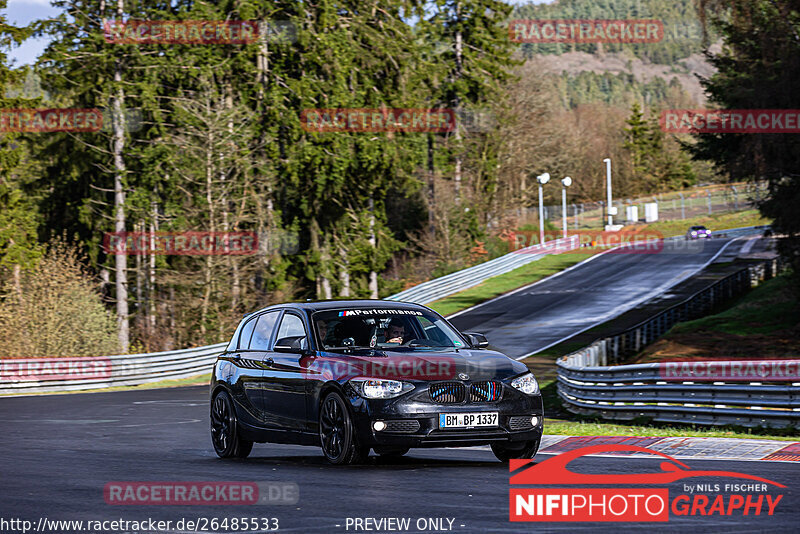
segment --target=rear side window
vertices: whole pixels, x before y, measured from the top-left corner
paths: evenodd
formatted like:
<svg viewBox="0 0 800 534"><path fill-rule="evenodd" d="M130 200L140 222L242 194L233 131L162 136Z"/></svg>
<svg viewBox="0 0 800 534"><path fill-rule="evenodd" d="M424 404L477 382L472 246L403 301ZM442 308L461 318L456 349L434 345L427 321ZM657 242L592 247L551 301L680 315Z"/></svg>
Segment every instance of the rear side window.
<svg viewBox="0 0 800 534"><path fill-rule="evenodd" d="M257 321L253 330L249 345L249 350L269 350L269 344L273 330L280 311L272 311L258 317ZM242 341L245 341L243 336Z"/></svg>
<svg viewBox="0 0 800 534"><path fill-rule="evenodd" d="M248 348L253 331L257 321L257 318L253 318L244 325L241 331L238 344L239 350L245 350Z"/></svg>

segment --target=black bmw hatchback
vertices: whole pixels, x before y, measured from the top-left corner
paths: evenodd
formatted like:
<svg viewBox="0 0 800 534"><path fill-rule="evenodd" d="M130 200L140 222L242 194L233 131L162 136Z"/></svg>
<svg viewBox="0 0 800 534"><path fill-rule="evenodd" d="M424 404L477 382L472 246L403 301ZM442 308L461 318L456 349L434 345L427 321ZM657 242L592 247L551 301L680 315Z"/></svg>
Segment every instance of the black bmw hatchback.
<svg viewBox="0 0 800 534"><path fill-rule="evenodd" d="M246 316L215 364L210 387L212 442L219 457L247 457L255 441L320 446L327 460L335 464L351 464L364 460L371 449L378 455L403 455L412 447L449 447L490 445L498 459L531 458L537 453L542 434L543 410L538 384L525 365L489 348L487 339L480 334L458 332L445 318L421 305L388 301L366 300L313 302L276 305Z"/></svg>

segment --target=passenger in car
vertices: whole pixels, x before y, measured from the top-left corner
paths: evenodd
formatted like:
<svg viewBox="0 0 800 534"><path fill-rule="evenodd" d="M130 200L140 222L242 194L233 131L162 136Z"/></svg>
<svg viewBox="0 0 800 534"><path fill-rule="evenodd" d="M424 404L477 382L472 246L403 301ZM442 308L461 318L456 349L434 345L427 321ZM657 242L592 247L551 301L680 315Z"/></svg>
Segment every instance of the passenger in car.
<svg viewBox="0 0 800 534"><path fill-rule="evenodd" d="M317 320L316 322L318 334L319 334L319 338L323 344L327 344L326 339L328 335L329 330L327 321L321 320Z"/></svg>

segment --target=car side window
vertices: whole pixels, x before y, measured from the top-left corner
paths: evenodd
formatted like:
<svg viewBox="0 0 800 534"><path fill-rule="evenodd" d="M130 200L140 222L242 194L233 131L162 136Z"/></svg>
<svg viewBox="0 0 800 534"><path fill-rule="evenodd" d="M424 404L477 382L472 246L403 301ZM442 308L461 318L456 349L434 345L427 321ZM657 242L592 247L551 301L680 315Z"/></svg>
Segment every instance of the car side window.
<svg viewBox="0 0 800 534"><path fill-rule="evenodd" d="M252 318L248 321L247 321L241 330L240 335L238 339L238 350L245 350L248 348L252 334L258 318Z"/></svg>
<svg viewBox="0 0 800 534"><path fill-rule="evenodd" d="M269 350L269 344L273 330L280 311L271 311L260 316L255 324L248 348L254 350L264 351Z"/></svg>
<svg viewBox="0 0 800 534"><path fill-rule="evenodd" d="M232 352L237 350L238 343L243 325L244 319L237 327L228 345L225 350L225 352Z"/></svg>
<svg viewBox="0 0 800 534"><path fill-rule="evenodd" d="M417 319L424 333L424 338L446 344L447 340L441 331L437 328L435 324L428 319L420 316Z"/></svg>
<svg viewBox="0 0 800 534"><path fill-rule="evenodd" d="M299 316L289 313L287 313L283 316L277 337L278 342L275 344L299 345L299 348L306 349L308 345L307 340L307 333L302 320ZM281 340L286 340L286 338L292 338L292 339L281 344Z"/></svg>

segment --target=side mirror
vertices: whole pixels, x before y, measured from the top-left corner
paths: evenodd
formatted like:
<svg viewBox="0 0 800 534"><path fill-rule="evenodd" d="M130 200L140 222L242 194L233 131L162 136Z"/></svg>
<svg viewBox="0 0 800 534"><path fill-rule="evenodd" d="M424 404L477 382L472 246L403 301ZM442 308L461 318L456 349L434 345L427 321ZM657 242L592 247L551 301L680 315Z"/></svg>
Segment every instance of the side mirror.
<svg viewBox="0 0 800 534"><path fill-rule="evenodd" d="M277 352L299 354L306 354L307 350L303 347L305 336L295 336L291 337L287 337L277 340L273 350Z"/></svg>
<svg viewBox="0 0 800 534"><path fill-rule="evenodd" d="M473 348L486 348L489 344L488 340L484 334L478 333L464 333Z"/></svg>

